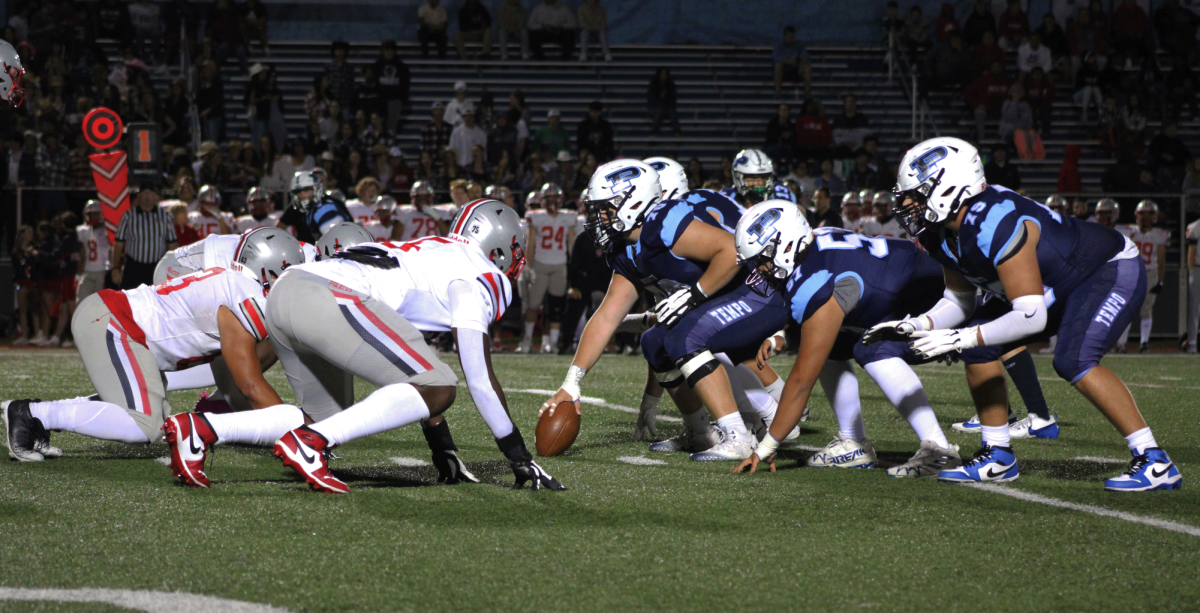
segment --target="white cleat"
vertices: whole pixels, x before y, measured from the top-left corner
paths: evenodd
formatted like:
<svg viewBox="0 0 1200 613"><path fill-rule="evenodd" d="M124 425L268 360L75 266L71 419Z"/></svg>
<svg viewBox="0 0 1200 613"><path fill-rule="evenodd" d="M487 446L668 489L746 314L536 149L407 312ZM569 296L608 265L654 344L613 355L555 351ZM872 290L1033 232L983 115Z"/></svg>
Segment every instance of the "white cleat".
<svg viewBox="0 0 1200 613"><path fill-rule="evenodd" d="M541 354L551 354L555 353L553 346L548 342L541 345Z"/></svg>
<svg viewBox="0 0 1200 613"><path fill-rule="evenodd" d="M797 424L784 438L785 441L795 440L799 438L801 432L799 427ZM763 420L764 426L760 431L755 431L757 436L761 431L762 436L758 436L759 440L767 433L773 420Z"/></svg>
<svg viewBox="0 0 1200 613"><path fill-rule="evenodd" d="M703 432L696 432L686 431L672 438L653 443L649 447L650 452L697 452L704 451L713 447L722 441L718 430L711 426Z"/></svg>
<svg viewBox="0 0 1200 613"><path fill-rule="evenodd" d="M691 454L690 459L697 462L712 461L739 461L747 459L755 452L755 438L749 431L723 432L723 441L707 450Z"/></svg>
<svg viewBox="0 0 1200 613"><path fill-rule="evenodd" d="M833 440L823 449L815 454L807 460L807 466L815 468L873 468L877 460L872 440L855 441L851 439L844 439L839 437Z"/></svg>
<svg viewBox="0 0 1200 613"><path fill-rule="evenodd" d="M515 351L515 353L526 354L531 352L532 344L532 339L524 339L518 346Z"/></svg>
<svg viewBox="0 0 1200 613"><path fill-rule="evenodd" d="M1035 414L1031 413L1024 418L1009 425L1010 439L1025 439L1034 438L1057 439L1060 431L1055 414L1052 414L1049 420L1044 420Z"/></svg>
<svg viewBox="0 0 1200 613"><path fill-rule="evenodd" d="M906 463L887 469L887 476L895 478L916 478L930 476L935 476L942 470L960 467L962 463L958 445L952 445L948 448L942 448L932 441L921 441L920 449Z"/></svg>
<svg viewBox="0 0 1200 613"><path fill-rule="evenodd" d="M811 411L810 406L806 404L802 413L800 420L801 423L809 421ZM797 438L799 434L798 428L796 431ZM789 439L794 438L789 435Z"/></svg>

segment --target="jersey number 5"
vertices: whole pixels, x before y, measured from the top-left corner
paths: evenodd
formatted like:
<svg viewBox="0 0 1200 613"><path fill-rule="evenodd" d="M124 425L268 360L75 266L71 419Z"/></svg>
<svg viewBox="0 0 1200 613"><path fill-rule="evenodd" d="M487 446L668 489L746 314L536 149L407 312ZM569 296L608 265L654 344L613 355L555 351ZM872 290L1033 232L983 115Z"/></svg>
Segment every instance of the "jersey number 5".
<svg viewBox="0 0 1200 613"><path fill-rule="evenodd" d="M836 249L855 249L864 247L865 242L871 255L878 258L885 258L888 254L888 248L886 239L865 237L857 234L823 234L816 237L817 246L819 250Z"/></svg>

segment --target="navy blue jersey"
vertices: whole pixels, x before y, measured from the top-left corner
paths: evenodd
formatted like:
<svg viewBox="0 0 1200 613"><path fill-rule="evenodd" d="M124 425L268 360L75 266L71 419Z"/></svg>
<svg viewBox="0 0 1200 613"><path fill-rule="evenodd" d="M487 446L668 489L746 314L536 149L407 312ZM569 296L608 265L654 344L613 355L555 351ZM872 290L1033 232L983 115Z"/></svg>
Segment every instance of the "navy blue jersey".
<svg viewBox="0 0 1200 613"><path fill-rule="evenodd" d="M282 223L295 227L297 239L303 242L315 243L322 235L320 228L330 222L340 218L344 222L352 222L353 218L343 203L327 196L323 200L314 204L304 212L295 207L290 207L286 210L281 218Z"/></svg>
<svg viewBox="0 0 1200 613"><path fill-rule="evenodd" d="M796 268L787 282L785 295L793 321L802 324L833 297L846 313L842 326L866 328L882 322L925 311L942 296L943 276L941 266L910 241L901 239L871 238L834 228L814 229L815 238L804 259Z"/></svg>
<svg viewBox="0 0 1200 613"><path fill-rule="evenodd" d="M945 230L924 233L920 239L923 246L945 267L961 272L973 285L996 297L1007 299L996 268L1017 253L1027 240L1024 221L1033 221L1041 230L1036 252L1048 306L1086 281L1101 267L1125 248L1125 239L1117 230L1063 216L1040 204L1002 187L990 186L979 195L963 204L968 209L956 237Z"/></svg>
<svg viewBox="0 0 1200 613"><path fill-rule="evenodd" d="M641 275L670 280L688 285L695 285L707 268L707 262L699 262L679 257L672 253L671 249L693 221L698 221L726 231L732 234L744 210L740 205L717 193L707 190L693 190L680 199L660 203L651 211L643 224L639 240L630 253L633 257L638 271ZM741 282L745 275L740 275L730 285Z"/></svg>
<svg viewBox="0 0 1200 613"><path fill-rule="evenodd" d="M684 285L668 279L661 279L651 274L640 271L636 263L639 246L637 242L629 242L623 248L611 250L608 262L616 274L620 274L628 280L640 291L647 291L654 297L656 301L665 297Z"/></svg>

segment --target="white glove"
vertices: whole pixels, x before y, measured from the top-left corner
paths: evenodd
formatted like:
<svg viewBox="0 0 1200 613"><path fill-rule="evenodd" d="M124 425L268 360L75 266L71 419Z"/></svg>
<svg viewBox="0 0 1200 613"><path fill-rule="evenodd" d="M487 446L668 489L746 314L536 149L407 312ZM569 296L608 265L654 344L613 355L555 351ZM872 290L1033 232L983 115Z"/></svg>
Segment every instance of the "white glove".
<svg viewBox="0 0 1200 613"><path fill-rule="evenodd" d="M648 434L652 438L657 436L656 420L659 408L656 403L652 406L643 406L636 421L635 428L633 435L634 440L644 440Z"/></svg>
<svg viewBox="0 0 1200 613"><path fill-rule="evenodd" d="M698 286L681 288L660 302L654 307L658 322L670 327L674 326L684 315L694 307L708 298Z"/></svg>
<svg viewBox="0 0 1200 613"><path fill-rule="evenodd" d="M923 327L917 319L911 318L900 320L884 322L876 325L867 330L861 340L863 344L870 344L878 341L907 339L913 336L915 332L921 331Z"/></svg>
<svg viewBox="0 0 1200 613"><path fill-rule="evenodd" d="M914 333L913 337L919 339L912 342L910 346L919 358L933 358L953 352L960 352L978 346L978 327L973 327L958 329L938 330Z"/></svg>

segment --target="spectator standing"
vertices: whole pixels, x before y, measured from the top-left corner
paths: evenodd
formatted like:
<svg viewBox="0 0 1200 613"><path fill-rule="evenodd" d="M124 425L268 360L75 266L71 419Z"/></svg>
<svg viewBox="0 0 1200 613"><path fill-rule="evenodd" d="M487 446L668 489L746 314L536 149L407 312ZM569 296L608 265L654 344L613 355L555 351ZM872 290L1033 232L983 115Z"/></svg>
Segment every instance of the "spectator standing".
<svg viewBox="0 0 1200 613"><path fill-rule="evenodd" d="M1145 50L1148 27L1148 18L1145 11L1137 4L1136 0L1122 0L1121 4L1113 11L1112 22L1113 46L1115 51L1129 57L1140 58Z"/></svg>
<svg viewBox="0 0 1200 613"><path fill-rule="evenodd" d="M334 41L331 46L332 61L326 67L325 72L329 79L329 92L332 99L338 101L343 113L348 113L353 108L355 77L355 68L346 60L349 49L349 44L343 41Z"/></svg>
<svg viewBox="0 0 1200 613"><path fill-rule="evenodd" d="M966 45L974 47L982 42L984 34L989 32L995 36L997 29L996 20L990 9L989 3L985 0L975 0L972 11L965 23L963 29L963 37Z"/></svg>
<svg viewBox="0 0 1200 613"><path fill-rule="evenodd" d="M1054 91L1054 86L1050 77L1039 68L1033 68L1024 86L1026 97L1033 113L1034 128L1043 137L1049 136L1051 131Z"/></svg>
<svg viewBox="0 0 1200 613"><path fill-rule="evenodd" d="M832 127L826 118L820 103L814 99L810 98L805 103L804 112L796 120L795 126L796 132L797 154L802 159L826 159L829 154L828 149L832 141Z"/></svg>
<svg viewBox="0 0 1200 613"><path fill-rule="evenodd" d="M199 80L195 97L195 101L200 117L202 138L207 141L219 141L224 139L224 123L225 109L223 84L215 63L211 60L205 60L200 64Z"/></svg>
<svg viewBox="0 0 1200 613"><path fill-rule="evenodd" d="M1178 123L1173 121L1163 126L1162 132L1152 139L1148 148L1148 165L1155 173L1161 183L1172 185L1180 184L1183 179L1185 165L1191 162L1192 156L1186 144L1178 138Z"/></svg>
<svg viewBox="0 0 1200 613"><path fill-rule="evenodd" d="M42 137L42 144L38 149L36 155L36 162L39 179L39 185L43 187L68 187L68 174L70 170L70 155L66 148L60 145L58 134L54 132L45 132Z"/></svg>
<svg viewBox="0 0 1200 613"><path fill-rule="evenodd" d="M305 101L305 108L309 121L318 121L328 116L329 107L333 101L329 89L329 76L323 72L314 76L312 89L306 94Z"/></svg>
<svg viewBox="0 0 1200 613"><path fill-rule="evenodd" d="M858 111L856 98L851 94L846 94L843 99L843 111L832 120L832 142L839 157L850 157L852 152L862 146L863 140L870 132L869 119Z"/></svg>
<svg viewBox="0 0 1200 613"><path fill-rule="evenodd" d="M421 130L421 151L430 153L435 167L439 167L442 153L448 145L454 126L443 120L446 105L440 102L434 102L431 109L430 120Z"/></svg>
<svg viewBox="0 0 1200 613"><path fill-rule="evenodd" d="M994 148L992 158L984 167L985 179L989 185L999 185L1014 191L1021 189L1021 179L1017 167L1008 160L1008 148L1002 143Z"/></svg>
<svg viewBox="0 0 1200 613"><path fill-rule="evenodd" d="M1030 29L1027 14L1021 9L1021 0L1008 0L1007 9L1000 17L998 26L999 38L998 44L1006 50L1013 50L1029 35Z"/></svg>
<svg viewBox="0 0 1200 613"><path fill-rule="evenodd" d="M985 120L999 118L1010 87L1012 83L1004 74L1002 60L993 60L991 68L966 88L965 97L968 105L972 110L976 127L976 139L979 143L985 140Z"/></svg>
<svg viewBox="0 0 1200 613"><path fill-rule="evenodd" d="M255 63L250 68L249 72L250 80L245 89L244 101L249 117L251 129L251 137L254 141L258 141L266 131L270 117L270 100L267 82L267 69L260 63Z"/></svg>
<svg viewBox="0 0 1200 613"><path fill-rule="evenodd" d="M366 119L374 114L378 114L381 118L387 114L387 100L383 94L377 75L373 68L366 68L364 72L364 79L362 84L356 88L354 110L356 114L364 112Z"/></svg>
<svg viewBox="0 0 1200 613"><path fill-rule="evenodd" d="M1074 22L1069 24L1068 41L1071 55L1072 73L1074 79L1078 79L1078 72L1085 58L1090 54L1096 58L1097 66L1097 75L1104 63L1103 57L1105 40L1103 29L1093 19L1089 8L1080 8Z"/></svg>
<svg viewBox="0 0 1200 613"><path fill-rule="evenodd" d="M162 35L159 5L148 0L138 0L127 8L133 28L134 53L148 64L155 64L161 67L161 72L165 72L165 65L160 55ZM149 41L149 47L143 46L144 41Z"/></svg>
<svg viewBox="0 0 1200 613"><path fill-rule="evenodd" d="M210 11L207 28L208 34L216 46L213 58L219 67L223 66L225 60L231 56L237 56L239 64L239 70L244 73L248 71L249 42L244 30L241 9L230 0L217 0Z"/></svg>
<svg viewBox="0 0 1200 613"><path fill-rule="evenodd" d="M171 63L178 62L180 45L187 43L189 50L194 50L200 23L199 12L195 6L187 0L172 0L161 7L161 14L164 30L164 61Z"/></svg>
<svg viewBox="0 0 1200 613"><path fill-rule="evenodd" d="M669 121L676 136L682 135L677 114L677 89L672 77L669 68L664 67L658 69L648 88L648 95L647 108L652 123L651 128L652 135L657 136L663 121Z"/></svg>
<svg viewBox="0 0 1200 613"><path fill-rule="evenodd" d="M469 106L474 110L474 104L466 98L468 87L465 81L457 81L454 85L454 98L449 101L445 108L445 113L444 118L446 122L456 127L462 123L462 110Z"/></svg>
<svg viewBox="0 0 1200 613"><path fill-rule="evenodd" d="M434 43L437 48L438 59L445 59L446 55L448 16L444 7L440 5L440 0L429 0L418 9L418 39L422 58L429 58L429 43Z"/></svg>
<svg viewBox="0 0 1200 613"><path fill-rule="evenodd" d="M266 90L269 108L268 121L268 132L272 135L276 142L284 142L287 138L287 130L285 118L284 99L283 93L278 83L278 75L273 69L268 71L267 84Z"/></svg>
<svg viewBox="0 0 1200 613"><path fill-rule="evenodd" d="M1071 64L1070 59L1071 55L1070 42L1063 28L1056 22L1053 13L1047 13L1043 18L1042 23L1036 31L1042 44L1050 50L1053 66L1064 76L1071 75Z"/></svg>
<svg viewBox="0 0 1200 613"><path fill-rule="evenodd" d="M601 164L613 159L615 154L614 131L610 123L602 117L603 105L598 99L590 103L587 116L582 119L577 127L576 144L580 157L586 151L591 152Z"/></svg>
<svg viewBox="0 0 1200 613"><path fill-rule="evenodd" d="M811 91L811 61L806 48L797 41L795 28L791 25L786 25L783 31L783 37L774 47L772 56L774 76L774 86L776 96L782 96L782 85L785 78L792 81L802 78L804 85L804 92L807 97Z"/></svg>
<svg viewBox="0 0 1200 613"><path fill-rule="evenodd" d="M814 178L813 185L813 200L816 201L816 192L824 187L828 195L840 195L846 192L846 186L842 179L833 173L833 163L831 159L825 158L820 163L821 174Z"/></svg>
<svg viewBox="0 0 1200 613"><path fill-rule="evenodd" d="M1022 82L1033 68L1041 68L1044 73L1049 73L1053 68L1052 54L1049 48L1041 44L1040 35L1036 32L1029 35L1027 40L1019 46L1017 54L1018 58L1017 64Z"/></svg>
<svg viewBox="0 0 1200 613"><path fill-rule="evenodd" d="M156 188L148 184L142 184L134 197L134 204L122 217L118 225L112 250L113 280L122 289L133 289L141 285L152 285L155 267L166 251L178 247L173 218L169 213L159 208L159 195Z"/></svg>
<svg viewBox="0 0 1200 613"><path fill-rule="evenodd" d="M1089 52L1085 56L1083 61L1076 74L1074 100L1076 104L1082 107L1082 122L1086 124L1088 120L1088 107L1093 100L1098 114L1101 110L1103 97L1099 86L1100 70L1097 63L1098 59L1097 55Z"/></svg>
<svg viewBox="0 0 1200 613"><path fill-rule="evenodd" d="M544 153L552 158L557 156L559 151L570 151L570 136L567 130L561 126L561 115L557 109L550 109L547 115L547 124L537 130L534 137L539 147L545 149Z"/></svg>
<svg viewBox="0 0 1200 613"><path fill-rule="evenodd" d="M1200 23L1200 18L1193 11L1181 6L1179 0L1165 0L1164 5L1154 14L1154 24L1161 46L1175 58L1179 58L1188 66L1195 65L1197 58L1197 28Z"/></svg>
<svg viewBox="0 0 1200 613"><path fill-rule="evenodd" d="M865 149L859 148L854 153L854 166L847 175L845 181L847 188L852 191L867 189L873 191L883 186L878 172L869 166L869 160L870 156Z"/></svg>
<svg viewBox="0 0 1200 613"><path fill-rule="evenodd" d="M1032 108L1026 100L1023 88L1020 84L1014 84L1009 89L1009 97L1002 106L999 128L1000 139L1005 143L1012 143L1014 133L1019 130L1031 130L1033 126Z"/></svg>
<svg viewBox="0 0 1200 613"><path fill-rule="evenodd" d="M594 36L598 39L605 62L610 62L612 58L608 45L607 28L608 24L606 8L600 4L598 0L585 0L578 10L578 18L580 33L580 55L579 60L584 63L587 59L590 36Z"/></svg>
<svg viewBox="0 0 1200 613"><path fill-rule="evenodd" d="M264 54L271 55L268 40L268 11L264 3L260 0L246 0L243 10L243 17L246 29L257 36Z"/></svg>
<svg viewBox="0 0 1200 613"><path fill-rule="evenodd" d="M941 7L939 16L935 23L935 34L937 42L947 42L952 34L958 33L962 33L962 27L956 18L953 4L949 2L944 2Z"/></svg>
<svg viewBox="0 0 1200 613"><path fill-rule="evenodd" d="M487 142L487 133L475 123L475 112L473 106L466 106L462 111L462 124L454 129L450 138L450 147L454 149L457 154L457 162L460 167L466 167L470 165L472 160L472 148L478 145L486 150Z"/></svg>
<svg viewBox="0 0 1200 613"><path fill-rule="evenodd" d="M909 51L910 57L916 58L930 48L929 31L930 27L928 22L923 16L923 12L918 5L914 5L910 10L905 22L904 35L904 41Z"/></svg>
<svg viewBox="0 0 1200 613"><path fill-rule="evenodd" d="M989 71L995 73L992 68L994 62L1000 61L1002 71L1006 60L1005 52L996 42L995 33L985 31L980 42L971 50L971 62L974 76L978 77Z"/></svg>
<svg viewBox="0 0 1200 613"><path fill-rule="evenodd" d="M925 81L922 91L926 92L936 88L955 88L970 82L972 76L971 63L971 53L964 47L961 34L955 33L950 36L949 42L937 45L926 57L924 69Z"/></svg>
<svg viewBox="0 0 1200 613"><path fill-rule="evenodd" d="M165 131L162 135L163 144L171 145L175 147L184 147L189 145L191 141L191 136L189 113L189 102L185 93L185 86L182 78L176 77L168 88L168 93L163 102L163 109L165 116L170 119L176 129Z"/></svg>
<svg viewBox="0 0 1200 613"><path fill-rule="evenodd" d="M459 29L454 38L456 48L461 60L467 61L466 43L478 43L482 45L482 53L484 60L491 57L492 33L491 29L492 21L491 15L479 0L466 0L458 13L458 23Z"/></svg>
<svg viewBox="0 0 1200 613"><path fill-rule="evenodd" d="M529 60L529 39L526 27L526 13L519 0L506 0L497 10L497 19L499 39L501 61L508 61L508 46L510 37L515 39L519 43L522 60Z"/></svg>
<svg viewBox="0 0 1200 613"><path fill-rule="evenodd" d="M384 40L380 46L380 56L374 63L372 67L379 83L381 94L386 102L386 124L388 129L399 132L402 128L402 120L409 103L411 77L409 69L402 59L397 56L395 40Z"/></svg>
<svg viewBox="0 0 1200 613"><path fill-rule="evenodd" d="M124 44L128 42L132 27L127 6L118 0L102 0L93 5L92 13L93 33L98 38L104 38L115 39Z"/></svg>
<svg viewBox="0 0 1200 613"><path fill-rule="evenodd" d="M574 51L576 22L569 8L563 3L558 0L543 0L543 2L534 8L529 16L528 27L530 44L534 58L538 60L544 60L543 45L547 43L555 43L560 46L562 60L570 59Z"/></svg>
<svg viewBox="0 0 1200 613"><path fill-rule="evenodd" d="M765 132L763 144L763 150L771 159L779 162L793 159L794 154L796 133L794 124L790 115L790 107L785 103L780 103L777 108L777 114L769 120ZM697 187L704 182L701 178L697 183Z"/></svg>

